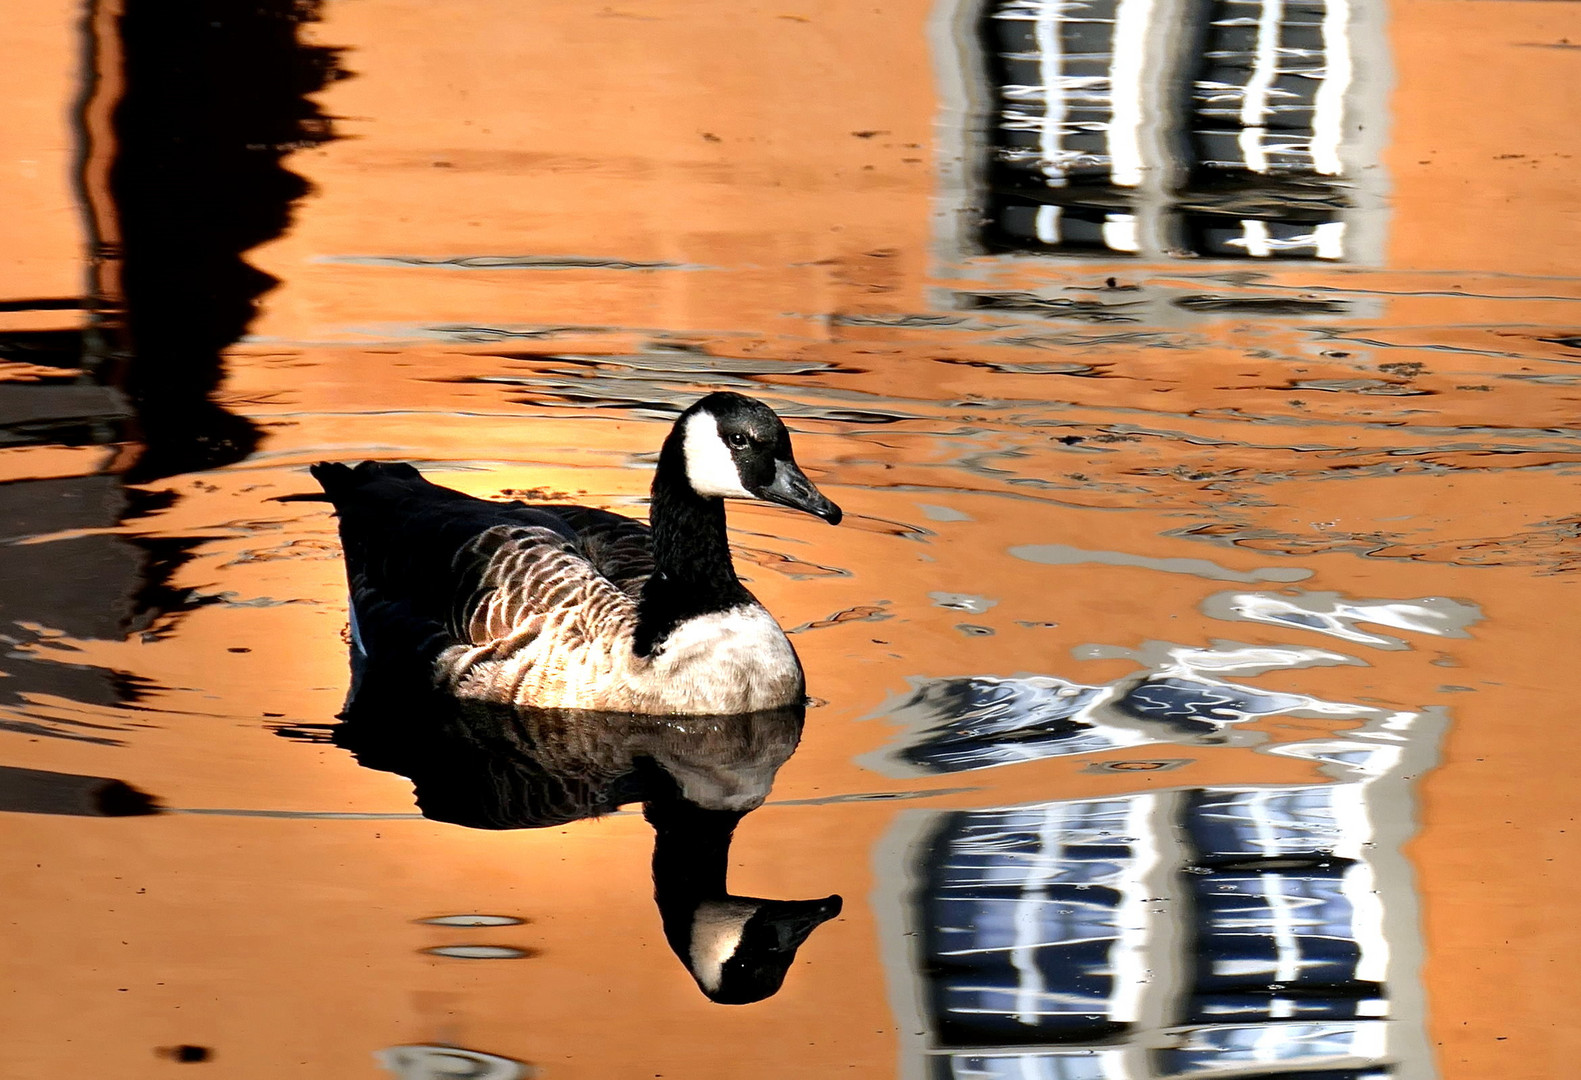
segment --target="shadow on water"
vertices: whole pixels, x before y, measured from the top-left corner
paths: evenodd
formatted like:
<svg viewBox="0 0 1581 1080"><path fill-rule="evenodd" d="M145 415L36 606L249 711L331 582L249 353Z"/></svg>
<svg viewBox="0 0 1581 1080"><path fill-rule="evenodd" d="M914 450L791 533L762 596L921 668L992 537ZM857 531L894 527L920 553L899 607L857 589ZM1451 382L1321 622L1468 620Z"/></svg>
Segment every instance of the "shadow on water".
<svg viewBox="0 0 1581 1080"><path fill-rule="evenodd" d="M211 400L222 378L222 350L241 338L275 279L247 264L242 254L288 229L293 205L310 187L282 164L288 153L333 139L330 122L308 96L344 75L335 49L304 43L301 28L320 16L313 0L264 0L239 6L210 0L129 0L113 21L93 14L83 22L91 77L80 132L85 214L94 234L90 297L81 301L28 301L27 309L89 308L98 321L88 329L0 332L0 360L33 365L33 378L0 384L0 447L142 445L128 465L119 456L96 475L20 480L0 485L0 641L10 645L0 702L45 693L92 705L128 704L138 696L138 679L97 666L41 663L32 656L42 639L31 623L80 638L113 640L150 632L197 601L171 583L200 541L184 537L127 537L108 530L171 505L175 496L124 486L240 461L257 446L257 427ZM88 118L96 94L116 91L108 146ZM112 743L60 721L6 728ZM17 544L17 539L71 533L45 543ZM107 160L107 189L87 179L102 172Z"/></svg>
<svg viewBox="0 0 1581 1080"><path fill-rule="evenodd" d="M119 779L0 765L0 812L82 816L123 817L152 815L160 812L157 799Z"/></svg>
<svg viewBox="0 0 1581 1080"><path fill-rule="evenodd" d="M0 486L0 541L5 553L0 562L0 645L6 646L0 683L0 703L21 703L29 697L52 696L89 706L120 707L136 705L153 687L151 680L133 673L69 660L76 647L67 640L123 640L137 635L148 641L167 634L175 617L216 600L175 584L179 571L191 561L202 539L185 536L130 536L109 532L111 528L163 510L174 502L173 493L124 487L119 476L99 475L18 480ZM112 744L120 740L87 733L86 729L114 730L103 725L56 717L29 721L0 719L0 729ZM44 541L22 542L33 537L50 537Z"/></svg>
<svg viewBox="0 0 1581 1080"><path fill-rule="evenodd" d="M82 23L85 81L76 130L81 208L90 246L84 298L35 298L0 305L6 311L84 310L92 314L87 328L0 331L0 360L34 365L35 373L25 385L10 384L0 399L0 445L107 445L131 441L143 444L125 475L133 483L229 464L248 455L259 441L253 422L220 408L211 398L222 379L222 350L240 339L256 314L256 301L278 281L244 261L244 252L283 234L309 183L283 166L286 155L334 139L331 121L308 96L349 74L339 66L340 50L304 42L301 28L320 18L317 0L263 0L239 6L214 0L128 0L114 15L92 3Z"/></svg>
<svg viewBox="0 0 1581 1080"><path fill-rule="evenodd" d="M413 781L418 808L430 819L481 829L543 828L611 813L628 803L641 802L655 835L653 866L655 896L667 941L710 1000L727 1004L752 1003L777 993L800 946L816 928L841 911L841 898L781 900L733 895L726 884L730 845L740 819L765 801L778 769L797 747L805 711L801 707L739 716L667 717L582 711L523 709L458 699L411 685L411 680L368 672L362 677L332 736L365 766L406 776Z"/></svg>
<svg viewBox="0 0 1581 1080"><path fill-rule="evenodd" d="M109 181L120 232L125 328L131 355L123 383L137 411L145 448L127 476L133 483L234 462L250 453L259 439L254 424L215 405L210 396L221 380L220 351L240 338L255 315L257 301L277 280L244 261L242 253L286 232L294 202L309 192L309 183L282 165L288 153L334 139L330 120L308 96L347 74L338 65L339 50L303 42L302 26L320 18L316 0L264 0L239 6L213 0L129 1L118 21L126 84L112 121L117 144Z"/></svg>

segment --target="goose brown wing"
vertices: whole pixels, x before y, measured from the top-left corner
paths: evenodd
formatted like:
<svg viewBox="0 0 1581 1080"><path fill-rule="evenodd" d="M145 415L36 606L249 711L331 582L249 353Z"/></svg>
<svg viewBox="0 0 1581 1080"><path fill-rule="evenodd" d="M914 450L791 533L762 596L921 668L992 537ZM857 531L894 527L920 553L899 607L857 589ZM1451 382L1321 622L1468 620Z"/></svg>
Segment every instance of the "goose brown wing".
<svg viewBox="0 0 1581 1080"><path fill-rule="evenodd" d="M337 510L359 637L365 651L430 657L449 644L486 645L500 643L551 621L573 638L607 633L611 620L626 617L635 600L622 585L640 585L646 540L647 528L618 515L581 508L548 508L490 502L430 483L409 465L366 462L354 467L321 463L311 469ZM598 563L610 567L620 578L605 577ZM586 545L598 554L597 562L583 550Z"/></svg>
<svg viewBox="0 0 1581 1080"><path fill-rule="evenodd" d="M555 515L575 532L580 550L598 572L632 597L640 596L643 586L654 571L650 530L647 525L612 512L577 506L552 505L536 508Z"/></svg>
<svg viewBox="0 0 1581 1080"><path fill-rule="evenodd" d="M454 563L458 583L448 625L455 639L475 646L496 645L501 656L512 652L540 634L552 631L564 646L573 648L595 639L612 638L634 617L635 599L599 571L583 552L581 538L569 538L541 524L497 524L478 534L455 555Z"/></svg>

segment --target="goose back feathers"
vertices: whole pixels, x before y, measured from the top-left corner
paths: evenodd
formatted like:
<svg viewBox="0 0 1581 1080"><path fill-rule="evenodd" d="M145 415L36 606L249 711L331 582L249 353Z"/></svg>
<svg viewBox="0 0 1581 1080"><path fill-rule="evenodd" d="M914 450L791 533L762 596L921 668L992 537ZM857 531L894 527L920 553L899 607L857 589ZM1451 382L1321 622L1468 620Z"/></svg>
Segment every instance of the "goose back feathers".
<svg viewBox="0 0 1581 1080"><path fill-rule="evenodd" d="M585 507L492 502L434 485L407 464L316 465L311 469L338 513L350 589L354 650L362 664L421 656L438 684L465 698L539 707L656 713L717 714L752 712L801 702L804 676L795 652L776 622L735 576L725 531L724 498L752 498L776 502L838 522L841 510L822 496L796 466L785 427L767 406L739 394L711 394L683 413L663 445L653 484L651 527L617 514Z"/></svg>

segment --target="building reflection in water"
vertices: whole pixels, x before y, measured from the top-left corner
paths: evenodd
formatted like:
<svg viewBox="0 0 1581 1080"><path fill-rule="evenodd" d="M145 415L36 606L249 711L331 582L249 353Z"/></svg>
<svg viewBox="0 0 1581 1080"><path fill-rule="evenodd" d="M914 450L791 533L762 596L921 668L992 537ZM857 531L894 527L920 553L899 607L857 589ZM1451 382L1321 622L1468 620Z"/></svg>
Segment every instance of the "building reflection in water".
<svg viewBox="0 0 1581 1080"><path fill-rule="evenodd" d="M1364 0L987 0L976 13L976 34L957 32L963 40L980 42L981 56L961 55L960 65L987 93L962 87L989 119L977 153L984 189L979 244L993 251L1157 257L1371 259L1379 246L1362 214L1374 199L1386 68L1375 6Z"/></svg>
<svg viewBox="0 0 1581 1080"><path fill-rule="evenodd" d="M916 1031L903 1075L1028 1080L1145 1080L1164 1077L1299 1077L1344 1080L1430 1076L1418 967L1421 950L1408 868L1398 850L1412 820L1409 782L1432 760L1443 717L1438 710L1398 711L1263 690L1205 675L1246 676L1284 668L1358 661L1314 648L1218 645L1204 650L1155 643L1135 651L1088 649L1095 656L1129 655L1144 668L1109 685L1083 685L1048 676L926 680L888 710L908 731L877 765L909 775L949 773L1155 743L1218 749L1228 743L1315 762L1332 783L1194 787L951 812L912 812L898 827L887 849L902 887L880 904L892 946L889 959L896 1006ZM1416 602L1349 602L1330 597L1328 605L1415 630L1459 636L1476 613ZM1239 724L1275 714L1342 721L1338 735L1278 743ZM1313 628L1357 641L1355 624L1331 621ZM1248 593L1234 610L1266 614Z"/></svg>
<svg viewBox="0 0 1581 1080"><path fill-rule="evenodd" d="M481 829L541 828L611 813L639 801L655 833L653 868L656 900L667 941L709 999L726 1004L752 1003L777 993L800 946L816 928L841 911L841 897L783 900L733 895L726 884L731 840L740 819L765 801L777 771L797 747L805 711L801 708L726 717L664 717L571 710L534 710L466 702L372 672L363 675L333 737L365 766L405 775L413 781L418 806L428 818Z"/></svg>
<svg viewBox="0 0 1581 1080"><path fill-rule="evenodd" d="M36 365L37 378L0 380L0 449L97 446L108 455L92 474L25 476L0 484L0 542L11 542L0 575L0 640L8 645L0 703L48 693L90 706L134 706L148 687L133 674L92 665L39 662L26 651L62 633L77 639L115 641L169 633L176 618L206 601L171 583L203 538L131 535L116 528L165 510L176 501L175 491L127 486L236 462L254 451L260 435L252 422L212 400L222 377L222 351L242 337L274 279L247 264L244 252L287 231L295 203L310 187L283 164L290 152L332 139L331 123L309 96L342 76L337 50L305 41L304 26L318 19L318 5L300 0L257 0L251 3L92 0L80 22L83 89L73 124L80 211L86 225L85 296L0 302L0 310L27 316L54 310L82 312L78 329L0 330L0 362ZM118 728L65 719L41 723L0 720L0 730L116 745ZM29 534L43 542L14 544Z"/></svg>
<svg viewBox="0 0 1581 1080"><path fill-rule="evenodd" d="M257 300L278 282L245 261L243 253L287 232L296 202L310 190L307 181L284 166L289 154L333 139L332 123L310 96L345 75L338 50L309 42L303 27L319 19L319 4L310 0L259 0L243 5L203 0L169 3L127 0L112 19L115 40L94 43L119 52L121 93L110 114L114 144L96 151L109 158L103 192L88 191L89 200L109 201L102 218L112 222L117 244L94 254L115 261L120 295L99 298L104 325L119 323L126 362L118 380L136 409L141 451L127 473L134 483L232 463L255 450L259 435L251 422L212 401L222 375L221 352L243 336L256 314Z"/></svg>

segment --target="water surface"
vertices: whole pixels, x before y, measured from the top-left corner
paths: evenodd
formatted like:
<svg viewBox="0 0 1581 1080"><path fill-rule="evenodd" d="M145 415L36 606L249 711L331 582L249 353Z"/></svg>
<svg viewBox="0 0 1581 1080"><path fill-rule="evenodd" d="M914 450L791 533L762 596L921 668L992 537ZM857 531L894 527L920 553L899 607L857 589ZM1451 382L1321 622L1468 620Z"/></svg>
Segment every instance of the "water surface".
<svg viewBox="0 0 1581 1080"><path fill-rule="evenodd" d="M1560 4L1091 4L730 9L474 3L454 15L372 1L218 9L31 1L6 53L18 134L3 156L8 260L0 268L0 812L6 834L5 1073L153 1077L187 1063L242 1077L520 1077L1399 1078L1563 1075L1578 1051L1566 959L1581 945L1569 876L1577 802L1563 743L1574 618L1581 286L1577 283L1573 47ZM412 460L434 480L484 497L579 501L642 517L657 446L678 410L713 388L752 393L786 417L805 470L848 514L839 529L765 505L730 508L736 567L796 643L813 697L798 744L733 831L664 848L726 873L730 897L843 897L840 913L810 933L777 993L744 1006L710 1001L670 942L643 789L614 785L595 820L481 798L452 760L371 750L347 733L346 592L333 518L302 494L316 460Z"/></svg>

